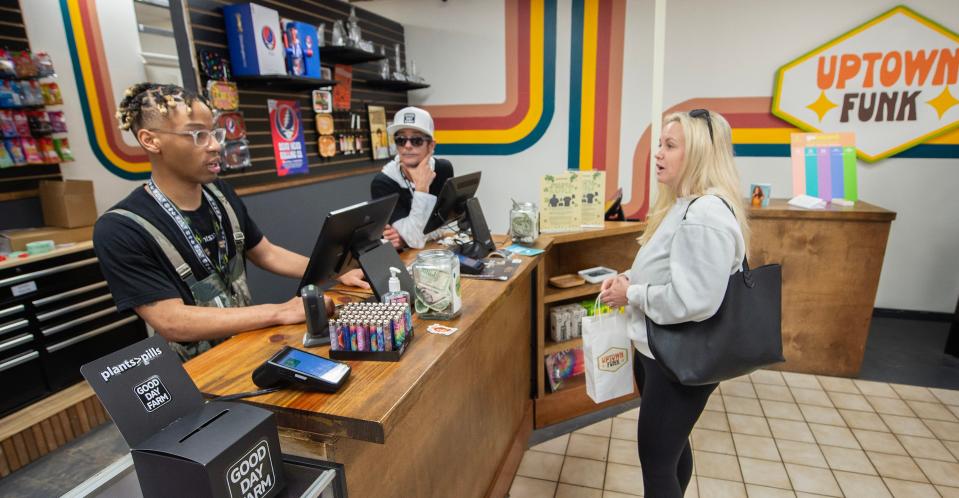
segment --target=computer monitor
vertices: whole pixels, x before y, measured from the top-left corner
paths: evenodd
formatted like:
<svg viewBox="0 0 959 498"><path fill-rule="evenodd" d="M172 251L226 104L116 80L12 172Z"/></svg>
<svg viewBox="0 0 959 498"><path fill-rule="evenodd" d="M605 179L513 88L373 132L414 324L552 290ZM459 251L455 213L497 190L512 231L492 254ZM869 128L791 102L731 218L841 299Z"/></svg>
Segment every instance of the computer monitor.
<svg viewBox="0 0 959 498"><path fill-rule="evenodd" d="M479 185L481 177L480 172L449 178L444 184L432 213L424 230L425 235L443 226L463 218L466 213L466 204L469 199L474 197Z"/></svg>
<svg viewBox="0 0 959 498"><path fill-rule="evenodd" d="M412 279L396 252L390 246L388 252L381 247L389 244L382 241L383 232L398 199L397 193L392 195L346 207L329 213L314 246L307 269L296 290L296 296L305 285L313 284L322 287L329 287L332 282L352 258L357 258L377 297L388 292L389 267L394 266L400 269L401 287L412 295L414 290Z"/></svg>

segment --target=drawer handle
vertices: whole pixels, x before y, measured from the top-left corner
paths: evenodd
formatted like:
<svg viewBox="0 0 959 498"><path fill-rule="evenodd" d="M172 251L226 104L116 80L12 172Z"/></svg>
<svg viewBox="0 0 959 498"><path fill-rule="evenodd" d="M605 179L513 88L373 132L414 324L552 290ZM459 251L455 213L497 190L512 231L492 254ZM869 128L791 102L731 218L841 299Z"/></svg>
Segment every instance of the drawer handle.
<svg viewBox="0 0 959 498"><path fill-rule="evenodd" d="M43 314L37 315L38 321L42 322L92 305L112 299L112 294L108 293L103 295L93 298Z"/></svg>
<svg viewBox="0 0 959 498"><path fill-rule="evenodd" d="M30 352L23 354L5 362L0 363L0 372L8 370L20 365L38 358L39 357L39 353L35 351L30 351Z"/></svg>
<svg viewBox="0 0 959 498"><path fill-rule="evenodd" d="M29 325L29 321L24 319L17 321L13 322L6 325L0 326L0 335L21 329Z"/></svg>
<svg viewBox="0 0 959 498"><path fill-rule="evenodd" d="M109 308L81 317L47 329L42 329L42 334L45 336L50 336L77 325L88 322L93 320L113 313L118 309L114 306Z"/></svg>
<svg viewBox="0 0 959 498"><path fill-rule="evenodd" d="M41 277L46 276L97 263L98 258L94 257L78 261L17 276L7 278L0 281L0 287L11 285L35 279Z"/></svg>
<svg viewBox="0 0 959 498"><path fill-rule="evenodd" d="M98 283L93 284L82 287L33 301L33 305L36 307L40 307L57 301L93 290L107 286L107 282L103 281Z"/></svg>
<svg viewBox="0 0 959 498"><path fill-rule="evenodd" d="M134 315L96 329L64 341L46 347L46 351L50 354L65 348L92 338L99 335L110 331L137 320L139 318Z"/></svg>
<svg viewBox="0 0 959 498"><path fill-rule="evenodd" d="M2 318L15 314L19 312L23 312L25 309L24 305L20 304L22 305L15 306L4 310L0 310L0 318Z"/></svg>
<svg viewBox="0 0 959 498"><path fill-rule="evenodd" d="M17 346L31 342L33 338L32 334L26 333L28 334L23 334L7 341L0 343L0 352L13 348Z"/></svg>

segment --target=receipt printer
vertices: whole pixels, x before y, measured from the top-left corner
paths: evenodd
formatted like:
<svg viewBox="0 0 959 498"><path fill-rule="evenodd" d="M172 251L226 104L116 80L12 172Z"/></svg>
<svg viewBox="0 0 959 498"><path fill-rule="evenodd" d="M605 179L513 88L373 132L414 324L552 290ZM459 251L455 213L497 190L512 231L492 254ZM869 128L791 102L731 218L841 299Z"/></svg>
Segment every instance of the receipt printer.
<svg viewBox="0 0 959 498"><path fill-rule="evenodd" d="M212 401L207 403L184 369L178 357L161 336L157 335L82 366L81 371L109 413L130 448L143 496L148 498L178 496L219 498L242 497L268 498L278 496L285 486L277 428L274 413L248 404Z"/></svg>

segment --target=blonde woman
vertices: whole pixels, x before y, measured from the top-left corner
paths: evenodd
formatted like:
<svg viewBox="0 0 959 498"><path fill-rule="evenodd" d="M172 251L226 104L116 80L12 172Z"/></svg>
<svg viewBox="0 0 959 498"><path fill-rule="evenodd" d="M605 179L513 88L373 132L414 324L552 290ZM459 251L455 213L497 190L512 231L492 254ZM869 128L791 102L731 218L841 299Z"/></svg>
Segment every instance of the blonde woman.
<svg viewBox="0 0 959 498"><path fill-rule="evenodd" d="M637 352L634 364L636 379L642 395L638 429L639 450L646 496L657 498L682 498L691 477L693 455L687 438L717 385L687 386L669 380L649 349L645 324L646 316L659 325L705 320L715 314L723 300L729 276L740 270L747 246L748 230L743 202L738 194L740 187L733 156L730 127L722 116L704 109L672 114L665 118L655 165L660 191L631 270L603 284L600 300L613 307L627 306L630 337Z"/></svg>

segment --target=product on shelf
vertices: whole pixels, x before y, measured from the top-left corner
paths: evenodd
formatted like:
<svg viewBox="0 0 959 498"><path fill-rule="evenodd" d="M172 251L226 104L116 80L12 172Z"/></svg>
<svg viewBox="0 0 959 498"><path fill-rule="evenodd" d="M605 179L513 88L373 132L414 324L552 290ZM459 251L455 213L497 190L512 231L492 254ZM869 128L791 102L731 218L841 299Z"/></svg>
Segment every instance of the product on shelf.
<svg viewBox="0 0 959 498"><path fill-rule="evenodd" d="M230 141L225 144L223 150L223 158L225 170L236 170L248 168L252 166L251 156L249 149L249 142L245 139L234 141Z"/></svg>
<svg viewBox="0 0 959 498"><path fill-rule="evenodd" d="M42 83L41 86L43 103L47 105L58 105L63 104L62 96L58 84L50 82L52 83Z"/></svg>
<svg viewBox="0 0 959 498"><path fill-rule="evenodd" d="M574 348L547 355L545 359L546 376L549 382L550 391L555 391L562 387L562 383L567 379L584 373L585 367L583 352L581 348Z"/></svg>
<svg viewBox="0 0 959 498"><path fill-rule="evenodd" d="M217 113L214 127L226 129L226 141L234 141L241 140L246 138L246 128L242 113L238 112L222 112Z"/></svg>
<svg viewBox="0 0 959 498"><path fill-rule="evenodd" d="M71 162L75 160L69 145L68 139L64 137L60 137L58 138L53 138L53 145L56 152L59 157L61 162Z"/></svg>
<svg viewBox="0 0 959 498"><path fill-rule="evenodd" d="M20 140L23 153L28 164L43 164L43 159L40 153L35 139L31 137L21 137Z"/></svg>
<svg viewBox="0 0 959 498"><path fill-rule="evenodd" d="M53 133L67 133L67 127L64 114L62 111L51 111L47 113L48 119L52 127Z"/></svg>
<svg viewBox="0 0 959 498"><path fill-rule="evenodd" d="M46 164L57 164L60 160L59 155L58 155L54 146L53 139L50 137L41 137L36 140L37 144L37 147L41 157L41 161Z"/></svg>
<svg viewBox="0 0 959 498"><path fill-rule="evenodd" d="M215 110L228 111L233 111L239 108L239 98L237 86L235 82L209 80L207 84L207 91L211 105Z"/></svg>
<svg viewBox="0 0 959 498"><path fill-rule="evenodd" d="M552 307L550 313L551 337L554 342L561 342L576 338L581 337L582 329L581 323L583 317L587 316L587 311L581 304L576 303Z"/></svg>
<svg viewBox="0 0 959 498"><path fill-rule="evenodd" d="M15 65L17 78L32 78L38 76L38 69L33 60L31 53L25 50L24 51L14 52L13 55L13 60Z"/></svg>
<svg viewBox="0 0 959 498"><path fill-rule="evenodd" d="M37 77L55 77L56 75L53 63L50 55L46 52L38 52L33 55L33 62L37 69Z"/></svg>
<svg viewBox="0 0 959 498"><path fill-rule="evenodd" d="M4 138L13 138L19 136L19 133L13 116L13 112L8 110L0 111L0 134Z"/></svg>
<svg viewBox="0 0 959 498"><path fill-rule="evenodd" d="M31 111L26 113L26 118L28 122L30 135L37 137L51 134L54 130L46 112L42 111Z"/></svg>
<svg viewBox="0 0 959 498"><path fill-rule="evenodd" d="M0 82L0 108L12 108L21 106L21 98L19 92L19 87L14 88L15 82L7 80Z"/></svg>
<svg viewBox="0 0 959 498"><path fill-rule="evenodd" d="M25 137L31 137L31 128L26 114L21 111L14 111L11 113L16 132L16 136Z"/></svg>
<svg viewBox="0 0 959 498"><path fill-rule="evenodd" d="M14 165L18 166L28 164L22 148L21 141L18 137L12 139L8 139L4 141L4 145Z"/></svg>
<svg viewBox="0 0 959 498"><path fill-rule="evenodd" d="M12 158L7 150L6 146L0 146L0 168L4 168L11 167L15 165Z"/></svg>
<svg viewBox="0 0 959 498"><path fill-rule="evenodd" d="M0 49L0 77L16 77L16 68L11 54L6 49Z"/></svg>

